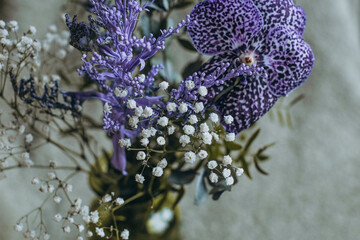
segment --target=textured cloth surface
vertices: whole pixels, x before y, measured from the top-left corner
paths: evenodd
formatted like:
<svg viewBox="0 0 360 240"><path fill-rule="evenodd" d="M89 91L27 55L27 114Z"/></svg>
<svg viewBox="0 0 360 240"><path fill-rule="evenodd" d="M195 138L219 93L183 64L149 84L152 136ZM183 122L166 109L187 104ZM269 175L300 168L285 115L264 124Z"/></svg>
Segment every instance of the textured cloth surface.
<svg viewBox="0 0 360 240"><path fill-rule="evenodd" d="M279 126L277 121L271 121L266 117L260 121L262 140L257 142L260 145L276 141L276 145L270 150L271 160L261 166L270 173L269 177L254 173L252 181L243 176L240 182L230 193L226 193L218 202L209 201L198 207L193 205L194 185L187 188L186 198L181 202L183 226L182 231L185 240L207 239L212 240L254 239L287 240L320 239L318 240L357 239L360 234L360 210L358 206L360 201L360 176L358 172L360 168L360 150L359 145L360 127L359 123L360 115L360 57L360 2L356 0L342 0L312 1L295 1L303 7L307 14L308 20L305 33L305 40L311 45L316 59L313 72L308 81L290 96L294 97L302 93L306 98L292 109L294 129ZM21 215L39 205L43 198L30 183L31 177L39 174L34 171L25 181L29 184L18 184L23 177L22 171L8 173L8 179L0 181L1 196L0 201L0 239L22 239L20 235L12 231L12 226ZM44 32L46 28L40 29L40 22L44 22L44 14L48 15L46 25L55 21L55 16L41 9L45 8L60 11L57 1L48 1L49 5L40 0L32 0L30 5L25 1L17 0L21 5L16 9L17 13L12 15L12 19L17 19L25 27L29 24L36 25L40 32ZM83 186L87 185L85 176L75 181L83 181ZM65 239L62 234L51 239ZM84 188L84 197L89 195Z"/></svg>

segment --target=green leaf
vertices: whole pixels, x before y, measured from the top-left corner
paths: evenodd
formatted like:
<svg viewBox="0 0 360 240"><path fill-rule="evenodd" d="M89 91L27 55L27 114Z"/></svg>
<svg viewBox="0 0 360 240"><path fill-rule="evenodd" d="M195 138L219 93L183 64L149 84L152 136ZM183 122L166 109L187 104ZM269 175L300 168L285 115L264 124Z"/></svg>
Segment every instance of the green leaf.
<svg viewBox="0 0 360 240"><path fill-rule="evenodd" d="M258 160L256 156L254 156L254 163L257 170L261 173L265 175L268 175L268 173L260 167L259 162L258 164Z"/></svg>
<svg viewBox="0 0 360 240"><path fill-rule="evenodd" d="M197 58L195 61L191 62L187 65L185 66L183 71L182 73L182 77L185 79L191 75L195 72L199 70L203 63L203 60L201 58Z"/></svg>
<svg viewBox="0 0 360 240"><path fill-rule="evenodd" d="M256 130L251 136L248 140L244 147L244 153L246 153L250 148L252 144L255 140L259 134L260 132L260 128Z"/></svg>
<svg viewBox="0 0 360 240"><path fill-rule="evenodd" d="M174 184L180 185L187 184L191 183L194 179L196 175L196 171L192 170L181 171L179 170L172 170L172 171L168 179L168 181Z"/></svg>
<svg viewBox="0 0 360 240"><path fill-rule="evenodd" d="M302 94L298 96L290 102L288 106L291 107L295 105L299 102L304 99L304 94Z"/></svg>
<svg viewBox="0 0 360 240"><path fill-rule="evenodd" d="M242 145L239 144L235 142L226 142L226 146L229 150L234 151L238 151L242 149Z"/></svg>
<svg viewBox="0 0 360 240"><path fill-rule="evenodd" d="M196 183L195 198L194 200L195 204L195 205L199 205L205 202L208 196L208 192L205 181L205 173L204 169L202 169Z"/></svg>
<svg viewBox="0 0 360 240"><path fill-rule="evenodd" d="M185 189L182 185L181 188L177 191L178 193L178 195L175 201L172 206L172 209L176 209L175 208L178 204L185 194Z"/></svg>
<svg viewBox="0 0 360 240"><path fill-rule="evenodd" d="M188 40L179 38L177 38L178 41L181 46L190 51L197 52L197 51L194 47L192 43Z"/></svg>

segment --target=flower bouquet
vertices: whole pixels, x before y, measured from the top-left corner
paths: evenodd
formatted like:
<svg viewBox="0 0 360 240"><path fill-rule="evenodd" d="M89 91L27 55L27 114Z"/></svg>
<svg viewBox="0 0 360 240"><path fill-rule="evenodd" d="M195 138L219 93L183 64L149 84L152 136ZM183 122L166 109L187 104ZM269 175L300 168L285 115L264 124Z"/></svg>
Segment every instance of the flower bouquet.
<svg viewBox="0 0 360 240"><path fill-rule="evenodd" d="M0 117L0 173L3 177L13 168L35 168L47 170L45 175L33 178L31 182L45 195L44 203L20 218L14 228L28 239L49 239L56 236L49 231L49 225L58 224L65 234L72 234L73 239L182 239L179 233L180 211L178 204L185 193L185 185L196 181L195 204L202 204L209 196L217 200L239 182L242 175L251 176L249 167L252 163L262 173L266 174L259 164L270 157L264 152L272 143L255 150L251 147L261 131L253 126L276 102L306 81L312 70L314 59L310 46L303 39L306 19L304 11L290 0L206 0L196 4L188 0L143 2L132 0L99 1L89 0L77 16L64 15L67 31L60 31L53 24L43 41L35 40L36 27L30 27L24 35L19 35L17 21L0 22L0 98L2 109ZM87 205L72 193L73 186L70 182L73 177L85 173L91 188L96 195ZM176 59L168 52L175 43L180 48L197 54L196 61L187 62L181 73L172 65ZM185 7L193 7L192 12L172 28L170 16ZM45 206L52 206L63 204L62 211L53 216L54 223L46 222ZM47 161L49 156L58 156L56 161ZM88 15L88 21L77 20L84 15ZM212 55L210 59L204 62L205 55Z"/></svg>

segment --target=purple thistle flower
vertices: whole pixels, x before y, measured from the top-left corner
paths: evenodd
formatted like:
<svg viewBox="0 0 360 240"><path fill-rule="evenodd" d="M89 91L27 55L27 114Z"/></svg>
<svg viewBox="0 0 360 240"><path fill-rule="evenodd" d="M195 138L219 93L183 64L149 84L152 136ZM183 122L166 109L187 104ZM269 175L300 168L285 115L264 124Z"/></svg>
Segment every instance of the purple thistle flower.
<svg viewBox="0 0 360 240"><path fill-rule="evenodd" d="M118 141L123 138L133 139L140 130L150 124L163 108L163 104L158 97L151 96L151 92L157 88L153 86L154 77L163 66L159 65L153 66L146 75L141 73L145 66L145 61L156 54L160 50L165 48L165 39L176 33L188 23L189 19L181 21L175 28L171 27L167 30L162 30L160 36L156 38L151 34L140 38L132 36L141 11L147 11L146 7L152 2L146 2L142 7L138 1L130 0L115 0L115 5L111 6L103 1L97 1L91 0L92 10L97 16L96 20L89 16L89 25L83 22L77 23L76 18L71 22L67 16L67 22L71 35L71 44L81 50L89 52L88 55L83 55L82 59L85 64L78 70L80 74L87 74L98 86L100 91L78 92L69 92L65 95L74 97L81 101L92 98L100 99L104 104L104 128L112 137L114 149L112 165L126 175L126 159L125 148L119 146ZM152 107L154 111L153 115L132 122L133 126L128 122L131 117L138 118L135 114L135 109L127 107L128 100L134 100L137 106L144 107ZM138 75L134 76L134 70L138 70Z"/></svg>
<svg viewBox="0 0 360 240"><path fill-rule="evenodd" d="M238 133L242 130L247 128L267 112L275 103L280 96L286 96L297 87L304 83L311 73L314 61L312 50L302 37L305 27L306 17L302 8L293 4L292 0L206 0L196 5L190 15L190 22L188 26L188 31L194 45L199 52L215 56L205 63L200 71L208 75L217 71L225 63L229 63L229 69L236 69L240 73L238 77L228 78L218 77L211 86L207 86L210 93L201 100L208 106L213 104L222 117L229 115L234 116L234 123L225 125L226 131ZM248 65L253 70L244 74L242 70ZM203 85L204 81L199 82Z"/></svg>

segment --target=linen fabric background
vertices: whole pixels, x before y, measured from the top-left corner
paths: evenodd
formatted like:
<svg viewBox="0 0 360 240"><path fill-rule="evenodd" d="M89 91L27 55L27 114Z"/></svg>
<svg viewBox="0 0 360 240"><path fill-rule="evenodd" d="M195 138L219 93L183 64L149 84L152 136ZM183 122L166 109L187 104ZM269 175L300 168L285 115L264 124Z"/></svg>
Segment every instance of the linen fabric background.
<svg viewBox="0 0 360 240"><path fill-rule="evenodd" d="M281 127L277 121L270 121L267 116L260 120L261 132L261 140L257 142L258 146L275 141L276 145L270 150L271 160L261 166L271 174L267 176L260 175L253 168L253 181L244 176L231 193L225 193L219 202L208 201L201 206L193 206L195 185L188 186L186 197L181 201L182 215L182 232L185 240L207 239L211 240L254 239L294 240L311 239L357 239L360 234L360 173L360 123L360 2L356 0L332 0L318 1L304 0L295 2L305 9L308 19L304 38L312 47L316 60L312 75L304 85L289 95L293 97L303 93L306 98L292 109L294 128ZM13 226L19 217L40 204L44 197L30 183L31 177L47 173L44 171L26 170L8 172L8 177L0 182L0 239L22 239L21 234L12 231ZM54 0L8 1L0 0L0 18L6 21L19 20L20 32L25 30L30 25L37 26L39 38L44 34L48 25L54 23L64 1ZM74 180L74 191L81 193L82 198L90 202L93 196L87 187L87 179L85 175L81 175ZM54 222L49 230L61 233L61 225ZM53 234L51 239L74 239L70 236ZM49 211L49 222L53 216L59 209ZM56 158L50 154L48 158Z"/></svg>

